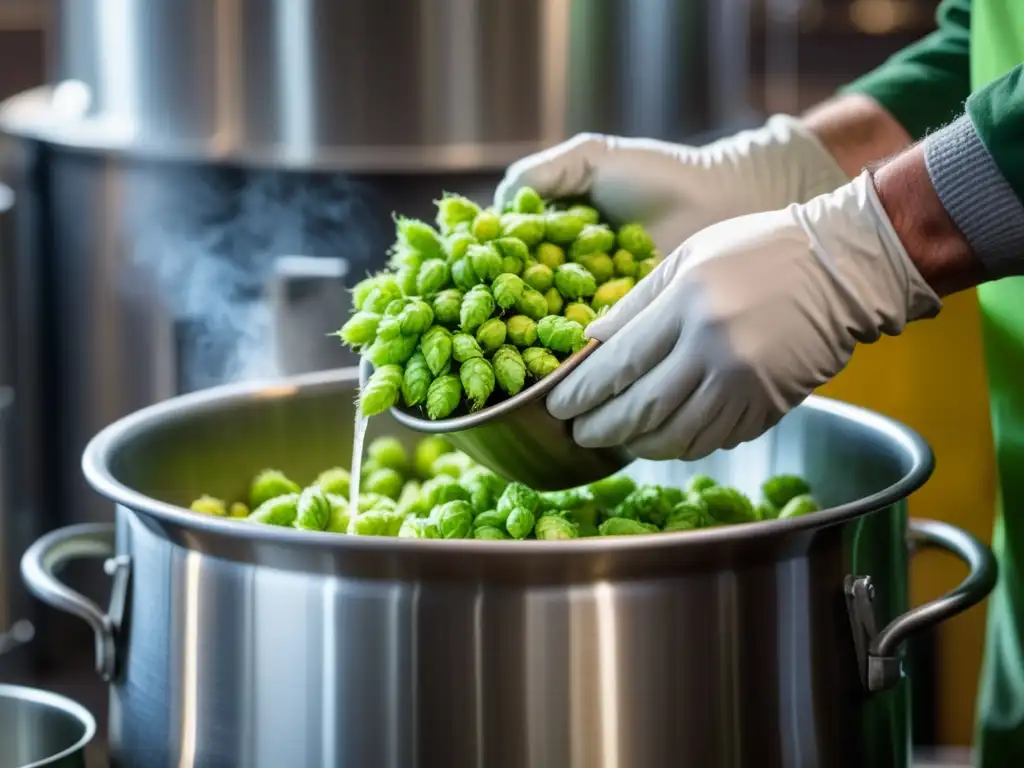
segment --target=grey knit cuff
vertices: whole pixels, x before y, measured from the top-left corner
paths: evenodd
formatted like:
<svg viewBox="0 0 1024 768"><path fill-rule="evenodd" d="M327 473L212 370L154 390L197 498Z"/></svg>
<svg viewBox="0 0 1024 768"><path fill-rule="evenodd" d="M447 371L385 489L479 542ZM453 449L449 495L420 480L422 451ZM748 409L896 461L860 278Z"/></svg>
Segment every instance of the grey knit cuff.
<svg viewBox="0 0 1024 768"><path fill-rule="evenodd" d="M928 173L940 200L953 221L963 234L990 277L996 279L1020 272L1020 260L1024 253L1024 208L1005 179L981 140L968 116L963 116L929 137L924 141L925 160Z"/></svg>

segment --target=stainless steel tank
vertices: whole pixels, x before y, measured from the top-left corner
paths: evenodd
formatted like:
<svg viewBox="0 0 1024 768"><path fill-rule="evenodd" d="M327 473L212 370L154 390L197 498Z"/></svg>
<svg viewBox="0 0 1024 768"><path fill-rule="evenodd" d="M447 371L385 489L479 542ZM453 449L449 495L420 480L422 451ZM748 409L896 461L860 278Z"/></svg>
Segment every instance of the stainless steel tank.
<svg viewBox="0 0 1024 768"><path fill-rule="evenodd" d="M380 266L392 237L391 212L430 216L432 200L448 189L486 200L506 163L584 129L681 139L746 120L747 81L740 53L746 49L747 0L160 0L56 0L56 68L53 82L0 104L0 130L13 141L0 156L0 176L16 193L6 237L13 238L12 311L17 328L12 370L18 509L45 529L61 523L110 520L110 508L87 489L77 468L82 448L97 430L131 411L182 392L264 375L336 367L351 362L339 345L274 350L274 343L334 331L347 308L329 312L341 272L350 280ZM294 255L343 261L336 270L296 271ZM82 581L97 599L105 587L97 573ZM334 283L314 288L315 276Z"/></svg>

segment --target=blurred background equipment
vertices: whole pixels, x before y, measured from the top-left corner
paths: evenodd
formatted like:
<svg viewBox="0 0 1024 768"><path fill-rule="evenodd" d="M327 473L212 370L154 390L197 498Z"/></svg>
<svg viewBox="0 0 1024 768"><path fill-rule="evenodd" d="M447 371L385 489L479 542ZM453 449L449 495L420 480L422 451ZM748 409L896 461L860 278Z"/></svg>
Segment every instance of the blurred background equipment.
<svg viewBox="0 0 1024 768"><path fill-rule="evenodd" d="M347 309L328 310L346 283L379 266L392 236L391 210L429 215L432 199L448 188L486 200L507 162L584 129L693 142L760 122L769 112L802 110L933 28L936 0L158 0L0 0L0 132L0 178L13 190L14 206L0 217L0 384L15 389L0 477L3 550L14 558L43 531L66 523L111 519L110 506L88 491L79 471L80 450L99 428L141 406L220 382L345 365L344 352L327 338ZM944 519L988 538L992 464L981 366L964 365L979 345L972 295L952 300L939 320L857 355L851 368L824 392L885 412L921 431L941 457L937 474L910 506L913 513ZM968 743L984 617L976 608L942 629L942 643L915 655L915 664L937 659L933 690L920 692L914 709L917 740ZM77 663L104 719L103 692L90 675L91 640L79 625L44 613L34 621L41 669ZM921 598L947 590L959 577L928 556L915 565L915 593ZM75 585L105 602L106 580L98 570L81 573ZM0 605L26 605L17 584L9 584ZM328 343L298 347L293 340L315 337ZM70 646L83 649L82 659L68 659Z"/></svg>

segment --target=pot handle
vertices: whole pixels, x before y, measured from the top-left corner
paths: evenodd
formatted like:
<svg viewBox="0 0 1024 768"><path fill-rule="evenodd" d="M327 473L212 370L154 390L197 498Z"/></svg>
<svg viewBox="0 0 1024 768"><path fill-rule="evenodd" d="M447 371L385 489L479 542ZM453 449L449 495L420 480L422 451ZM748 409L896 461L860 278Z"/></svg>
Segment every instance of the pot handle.
<svg viewBox="0 0 1024 768"><path fill-rule="evenodd" d="M43 536L27 549L21 560L21 573L26 586L33 595L51 607L81 617L92 627L96 639L95 662L97 671L105 682L110 682L115 674L117 664L116 637L121 625L127 594L130 572L130 559L127 555L115 556L115 526L110 523L73 525L55 530ZM68 587L58 579L55 573L59 568L70 561L83 558L105 558L104 569L113 579L110 610L106 613L93 601Z"/></svg>
<svg viewBox="0 0 1024 768"><path fill-rule="evenodd" d="M934 626L964 611L985 599L996 585L999 567L991 550L974 536L950 524L927 519L910 519L908 527L908 544L912 554L921 549L930 548L942 549L964 561L969 567L969 575L951 592L900 615L879 631L876 627L872 602L875 590L869 576L847 576L845 590L863 682L870 692L878 692L894 686L902 677L902 665L896 649L906 640L921 630Z"/></svg>

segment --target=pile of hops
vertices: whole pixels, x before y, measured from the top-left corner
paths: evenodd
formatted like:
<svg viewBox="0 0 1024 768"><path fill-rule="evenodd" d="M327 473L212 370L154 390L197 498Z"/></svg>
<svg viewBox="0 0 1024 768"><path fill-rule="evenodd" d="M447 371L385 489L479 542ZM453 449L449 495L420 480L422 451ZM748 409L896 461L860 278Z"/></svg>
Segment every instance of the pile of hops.
<svg viewBox="0 0 1024 768"><path fill-rule="evenodd" d="M351 516L349 471L339 467L329 468L304 487L278 470L266 469L252 479L247 500L230 503L207 494L192 502L192 511L267 525L350 535L428 539L547 540L678 532L801 516L820 509L805 479L791 475L776 475L762 484L762 501L756 504L739 490L720 484L707 475L694 475L683 488L638 484L626 475L614 475L586 486L558 492L538 492L522 484L506 482L456 450L440 435L421 439L410 452L396 437L380 437L369 444L361 475L358 514Z"/></svg>
<svg viewBox="0 0 1024 768"><path fill-rule="evenodd" d="M585 327L620 300L661 260L648 233L638 224L627 224L615 231L591 206L545 203L533 188L521 188L505 212L481 208L465 197L447 194L437 202L436 228L420 220L396 217L397 238L386 270L359 283L353 290L353 314L336 335L373 364L375 370L361 392L360 403L364 416L378 414L400 403L432 420L446 419L460 410L472 412L518 392L549 374L585 344Z"/></svg>

